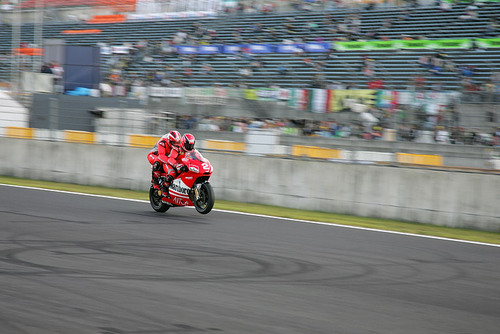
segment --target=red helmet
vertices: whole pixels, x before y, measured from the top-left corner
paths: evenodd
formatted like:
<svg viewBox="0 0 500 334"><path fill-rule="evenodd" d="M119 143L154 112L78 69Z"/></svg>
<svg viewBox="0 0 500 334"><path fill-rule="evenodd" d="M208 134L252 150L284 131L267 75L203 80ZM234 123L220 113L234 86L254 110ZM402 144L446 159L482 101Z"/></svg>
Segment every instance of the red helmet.
<svg viewBox="0 0 500 334"><path fill-rule="evenodd" d="M171 147L176 146L177 148L180 144L181 140L181 135L179 131L174 130L169 132L166 139L166 143Z"/></svg>
<svg viewBox="0 0 500 334"><path fill-rule="evenodd" d="M195 145L195 138L192 134L188 133L187 133L182 136L181 143L180 145L183 150L188 152L193 150Z"/></svg>

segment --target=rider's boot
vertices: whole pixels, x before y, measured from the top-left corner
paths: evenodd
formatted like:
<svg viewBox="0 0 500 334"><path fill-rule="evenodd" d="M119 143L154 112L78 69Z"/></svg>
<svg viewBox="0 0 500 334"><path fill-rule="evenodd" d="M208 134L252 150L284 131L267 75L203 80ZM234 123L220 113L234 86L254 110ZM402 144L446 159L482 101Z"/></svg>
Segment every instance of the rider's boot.
<svg viewBox="0 0 500 334"><path fill-rule="evenodd" d="M159 171L153 171L152 174L152 182L154 186L158 186L159 185L160 177L161 176Z"/></svg>
<svg viewBox="0 0 500 334"><path fill-rule="evenodd" d="M161 175L161 171L160 170L161 165L157 160L152 166L152 183L154 186L158 186L159 184L160 179Z"/></svg>
<svg viewBox="0 0 500 334"><path fill-rule="evenodd" d="M174 178L170 175L165 176L167 177L161 177L161 181L160 185L162 193L168 198L170 198L169 192L169 188L173 179Z"/></svg>

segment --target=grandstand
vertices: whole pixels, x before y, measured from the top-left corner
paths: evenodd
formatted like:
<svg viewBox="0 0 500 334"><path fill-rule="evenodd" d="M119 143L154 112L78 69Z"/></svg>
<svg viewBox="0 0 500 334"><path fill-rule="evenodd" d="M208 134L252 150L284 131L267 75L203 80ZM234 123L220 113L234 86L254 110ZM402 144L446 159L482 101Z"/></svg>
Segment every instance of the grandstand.
<svg viewBox="0 0 500 334"><path fill-rule="evenodd" d="M146 38L150 41L170 40L180 30L193 32L193 23L198 23L205 28L216 31L218 45L236 44L233 33L239 31L243 42L276 45L287 39L301 39L305 42L321 41L326 42L345 40L347 34L325 28L325 20L333 18L338 23L353 15L357 15L361 23L358 35L363 37L371 31L378 30L378 36L386 40L392 40L424 37L429 40L445 39L478 38L484 37L490 20L500 16L500 6L498 2L486 3L477 10L478 19L466 21L458 18L465 12L467 4L459 4L446 11L434 6L420 7L403 11L402 7L389 7L367 10L346 8L327 11L290 12L238 15L221 15L217 17L176 20L139 20L111 23L61 22L48 22L43 25L43 39L64 39L66 44L94 46L101 42L112 41L113 45L136 42ZM251 58L262 61L262 67L244 79L238 70L251 64L252 59L220 53L214 54L198 54L192 66L193 75L187 76L182 75L183 57L166 57L154 52L148 52L149 56L132 62L126 70L127 77L144 77L157 70L164 70L167 64L177 69L178 79L188 86L205 86L214 84L231 85L242 82L253 87L264 87L272 84L287 88L311 87L318 71L325 82L338 82L357 88L365 88L372 78L363 73L363 56L369 57L374 63L374 77L381 78L385 83L385 88L397 90L406 89L410 79L418 76L425 77L427 88L438 82L444 90L456 90L461 88L460 75L455 71L444 70L438 75L423 69L418 62L421 55L434 55L439 50L419 49L354 51L336 51L328 58L325 52L310 52L305 54L313 61L323 61L323 67L320 71L303 64L304 55L277 53L254 54ZM500 69L500 48L482 48L450 49L444 50L456 68L469 65L475 68L474 80L479 84L486 82L493 71ZM11 48L11 27L5 27L0 32L0 54L8 55ZM33 43L35 24L26 23L21 28L21 42ZM8 81L9 67L3 65L0 69L0 80ZM209 63L213 69L210 75L199 75L202 65ZM315 22L319 28L313 32L307 29L307 22ZM293 33L283 28L285 22L293 22ZM279 75L277 66L286 66L287 74ZM263 31L258 33L252 31L251 26L261 25ZM106 71L108 56L102 56L103 72ZM82 30L92 32L68 34L62 32ZM388 20L392 23L390 28L384 28L383 23ZM27 6L27 2L23 2L22 6Z"/></svg>

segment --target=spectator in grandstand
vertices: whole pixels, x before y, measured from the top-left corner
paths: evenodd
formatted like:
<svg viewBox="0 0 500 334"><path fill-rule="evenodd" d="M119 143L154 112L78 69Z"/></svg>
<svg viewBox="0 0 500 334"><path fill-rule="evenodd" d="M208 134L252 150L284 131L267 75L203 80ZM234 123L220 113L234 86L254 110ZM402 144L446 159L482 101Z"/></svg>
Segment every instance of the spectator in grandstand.
<svg viewBox="0 0 500 334"><path fill-rule="evenodd" d="M425 69L430 69L431 65L431 58L427 55L421 55L418 61L419 65Z"/></svg>
<svg viewBox="0 0 500 334"><path fill-rule="evenodd" d="M491 17L489 22L486 28L484 33L485 37L495 37L499 35L500 29L500 24L498 23L498 19L495 17Z"/></svg>
<svg viewBox="0 0 500 334"><path fill-rule="evenodd" d="M397 20L400 21L405 21L410 19L411 17L410 11L406 10L402 10L398 16L397 15Z"/></svg>
<svg viewBox="0 0 500 334"><path fill-rule="evenodd" d="M50 66L52 74L53 74L54 78L54 88L57 93L63 93L64 91L63 82L64 70L62 66L57 62L56 61L52 61Z"/></svg>
<svg viewBox="0 0 500 334"><path fill-rule="evenodd" d="M319 27L317 22L313 21L310 20L305 23L305 28L308 32L308 33L312 35L313 34L317 32Z"/></svg>
<svg viewBox="0 0 500 334"><path fill-rule="evenodd" d="M492 80L489 80L481 84L480 89L482 93L482 101L485 102L490 102L488 103L494 102L495 86L495 85Z"/></svg>
<svg viewBox="0 0 500 334"><path fill-rule="evenodd" d="M367 2L367 4L364 9L369 11L370 10L374 9L375 8L377 4L376 0L371 0Z"/></svg>
<svg viewBox="0 0 500 334"><path fill-rule="evenodd" d="M41 67L41 68L40 72L43 73L48 74L52 74L52 71L50 67L50 64L46 63L42 63L44 64Z"/></svg>
<svg viewBox="0 0 500 334"><path fill-rule="evenodd" d="M477 20L478 18L478 12L476 11L477 7L478 6L470 5L466 7L466 10L464 14L459 16L458 18L461 20L466 21L470 21Z"/></svg>
<svg viewBox="0 0 500 334"><path fill-rule="evenodd" d="M186 39L187 39L188 35L186 31L182 30L179 30L174 36L172 42L176 45L184 44Z"/></svg>
<svg viewBox="0 0 500 334"><path fill-rule="evenodd" d="M326 65L326 62L322 60L318 60L313 63L313 67L316 72L323 72L324 69Z"/></svg>
<svg viewBox="0 0 500 334"><path fill-rule="evenodd" d="M437 126L435 130L434 137L435 142L444 144L445 143L450 143L449 133L447 129L443 126Z"/></svg>
<svg viewBox="0 0 500 334"><path fill-rule="evenodd" d="M255 59L250 62L250 67L251 67L253 71L259 71L263 69L264 65L264 61L261 59Z"/></svg>
<svg viewBox="0 0 500 334"><path fill-rule="evenodd" d="M278 65L276 69L279 75L282 76L287 75L288 73L288 68L283 64L279 64L281 65Z"/></svg>
<svg viewBox="0 0 500 334"><path fill-rule="evenodd" d="M244 67L239 70L240 75L244 78L247 79L251 77L252 77L253 73L251 68L249 67Z"/></svg>
<svg viewBox="0 0 500 334"><path fill-rule="evenodd" d="M284 25L285 32L289 34L294 34L297 32L296 29L296 28L293 22L294 22L294 18L289 17L287 18L286 19Z"/></svg>
<svg viewBox="0 0 500 334"><path fill-rule="evenodd" d="M304 55L304 58L302 60L303 65L310 66L310 67L314 67L314 63L312 59L306 55Z"/></svg>
<svg viewBox="0 0 500 334"><path fill-rule="evenodd" d="M367 88L370 89L384 89L385 85L385 81L379 78L374 78L374 79L369 81L367 85Z"/></svg>
<svg viewBox="0 0 500 334"><path fill-rule="evenodd" d="M204 75L211 75L213 70L212 66L211 65L207 63L203 63L201 67L201 74Z"/></svg>
<svg viewBox="0 0 500 334"><path fill-rule="evenodd" d="M443 60L440 58L435 56L431 58L431 62L429 71L435 75L440 75L443 70Z"/></svg>
<svg viewBox="0 0 500 334"><path fill-rule="evenodd" d="M453 3L446 0L438 0L436 1L436 5L438 5L441 10L441 11L446 12L451 10L453 5Z"/></svg>
<svg viewBox="0 0 500 334"><path fill-rule="evenodd" d="M232 42L234 42L236 44L242 44L244 42L243 38L241 34L241 28L237 28L239 29L235 29L232 33Z"/></svg>
<svg viewBox="0 0 500 334"><path fill-rule="evenodd" d="M460 66L459 69L462 77L473 77L475 73L475 69L474 67L469 65L464 65L466 66Z"/></svg>
<svg viewBox="0 0 500 334"><path fill-rule="evenodd" d="M365 76L372 77L375 73L375 59L372 58L367 56L368 55L363 55L362 58L362 67L361 69Z"/></svg>
<svg viewBox="0 0 500 334"><path fill-rule="evenodd" d="M184 67L184 70L183 75L186 77L192 77L193 73L193 69L190 67Z"/></svg>

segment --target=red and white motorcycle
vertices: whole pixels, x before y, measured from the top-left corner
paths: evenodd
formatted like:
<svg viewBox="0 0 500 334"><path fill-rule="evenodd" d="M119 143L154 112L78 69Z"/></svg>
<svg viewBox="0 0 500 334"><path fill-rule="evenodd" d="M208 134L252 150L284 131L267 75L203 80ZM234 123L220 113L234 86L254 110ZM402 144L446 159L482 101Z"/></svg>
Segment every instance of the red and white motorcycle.
<svg viewBox="0 0 500 334"><path fill-rule="evenodd" d="M208 181L213 171L213 169L208 159L204 158L198 150L195 149L186 153L182 160L183 164L187 166L187 171L182 173L181 175L172 181L169 190L169 197L162 193L159 186L152 183L150 188L149 195L151 205L154 210L158 212L166 212L169 208L173 207L194 206L197 211L202 214L208 214L212 209L214 205L215 199L213 188Z"/></svg>

